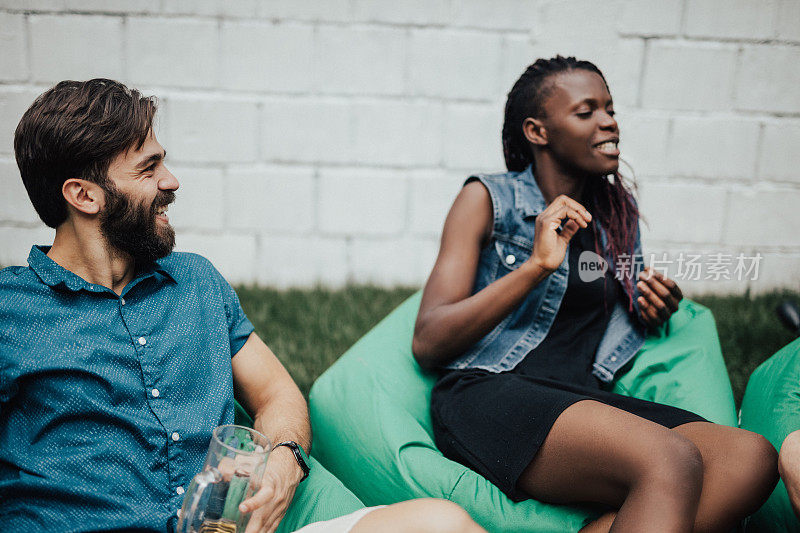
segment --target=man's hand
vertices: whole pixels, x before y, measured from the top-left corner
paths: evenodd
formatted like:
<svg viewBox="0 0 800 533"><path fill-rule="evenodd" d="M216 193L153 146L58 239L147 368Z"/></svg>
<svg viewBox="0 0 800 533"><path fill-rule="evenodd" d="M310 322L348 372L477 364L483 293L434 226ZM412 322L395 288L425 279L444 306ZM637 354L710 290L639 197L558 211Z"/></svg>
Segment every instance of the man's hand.
<svg viewBox="0 0 800 533"><path fill-rule="evenodd" d="M253 512L245 533L273 533L277 528L294 496L295 491L302 477L303 473L290 450L284 446L273 449L268 458L260 489L255 495L241 503L239 507L241 512Z"/></svg>
<svg viewBox="0 0 800 533"><path fill-rule="evenodd" d="M659 272L647 267L640 273L637 287L641 293L637 300L640 307L641 319L651 328L656 328L665 323L678 308L678 304L683 297L681 290L674 281L664 276Z"/></svg>

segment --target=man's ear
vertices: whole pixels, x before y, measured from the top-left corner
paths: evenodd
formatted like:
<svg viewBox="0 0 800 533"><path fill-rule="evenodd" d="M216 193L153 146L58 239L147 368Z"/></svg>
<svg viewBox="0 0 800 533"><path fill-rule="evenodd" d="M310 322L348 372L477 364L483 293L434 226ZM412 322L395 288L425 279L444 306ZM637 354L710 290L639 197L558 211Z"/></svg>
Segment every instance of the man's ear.
<svg viewBox="0 0 800 533"><path fill-rule="evenodd" d="M101 187L95 183L82 179L73 178L65 180L62 186L62 193L65 199L70 206L80 212L85 214L94 215L99 212L104 203L104 195Z"/></svg>
<svg viewBox="0 0 800 533"><path fill-rule="evenodd" d="M548 144L548 138L547 131L542 121L529 117L523 121L523 134L529 142L536 145L543 146Z"/></svg>

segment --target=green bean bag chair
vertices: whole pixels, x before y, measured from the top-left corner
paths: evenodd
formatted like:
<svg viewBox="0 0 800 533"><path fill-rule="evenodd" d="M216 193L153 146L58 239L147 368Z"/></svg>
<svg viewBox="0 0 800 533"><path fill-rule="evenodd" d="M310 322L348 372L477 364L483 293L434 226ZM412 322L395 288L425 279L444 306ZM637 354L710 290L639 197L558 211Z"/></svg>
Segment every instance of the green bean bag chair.
<svg viewBox="0 0 800 533"><path fill-rule="evenodd" d="M414 360L411 351L411 340L421 294L416 293L362 338L317 380L310 393L310 414L314 436L313 455L367 505L387 504L419 497L447 498L463 506L476 521L489 531L506 532L527 531L576 531L598 515L585 507L551 505L532 500L514 503L487 480L470 469L447 459L439 452L433 441L429 410L430 394L437 377L421 370ZM614 390L623 394L674 405L697 413L712 421L730 425L736 425L735 407L729 380L723 361L713 318L709 310L685 299L660 336L650 337L628 372L617 381Z"/></svg>
<svg viewBox="0 0 800 533"><path fill-rule="evenodd" d="M779 450L788 434L800 428L800 338L783 348L758 367L750 377L745 393L741 409L741 427L763 435ZM747 531L770 532L800 532L800 523L794 515L784 483L780 481L768 500L757 513L750 517L747 526Z"/></svg>

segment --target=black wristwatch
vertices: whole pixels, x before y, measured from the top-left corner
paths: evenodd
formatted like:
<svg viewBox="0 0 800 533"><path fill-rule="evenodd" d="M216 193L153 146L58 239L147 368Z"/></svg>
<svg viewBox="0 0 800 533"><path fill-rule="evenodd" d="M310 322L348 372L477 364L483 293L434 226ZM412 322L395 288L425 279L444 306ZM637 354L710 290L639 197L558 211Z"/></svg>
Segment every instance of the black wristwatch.
<svg viewBox="0 0 800 533"><path fill-rule="evenodd" d="M300 481L301 482L309 476L310 468L306 459L307 456L300 445L293 441L285 441L275 445L273 449L284 446L290 449L303 473L303 476Z"/></svg>

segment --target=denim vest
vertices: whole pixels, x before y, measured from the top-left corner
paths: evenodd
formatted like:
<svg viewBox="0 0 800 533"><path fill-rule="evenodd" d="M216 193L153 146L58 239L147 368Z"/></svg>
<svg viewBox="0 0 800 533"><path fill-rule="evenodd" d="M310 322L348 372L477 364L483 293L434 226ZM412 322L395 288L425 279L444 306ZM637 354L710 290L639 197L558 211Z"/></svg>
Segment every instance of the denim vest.
<svg viewBox="0 0 800 533"><path fill-rule="evenodd" d="M492 201L494 221L490 243L481 252L472 293L477 293L488 285L516 269L530 257L534 240L534 218L545 209L546 204L529 166L525 171L471 176L467 181L479 180L488 190ZM494 372L510 371L545 338L552 325L566 290L569 277L569 246L566 255L560 266L531 291L521 304L465 353L446 366L450 369L482 369ZM603 382L611 382L618 371L634 357L644 343L645 327L639 320L635 293L633 310L619 302L613 308L608 325L598 347L592 373ZM634 281L642 267L640 236L637 232L632 262ZM607 237L601 226L600 233L602 248L606 249ZM605 257L610 269L614 270L615 262Z"/></svg>

